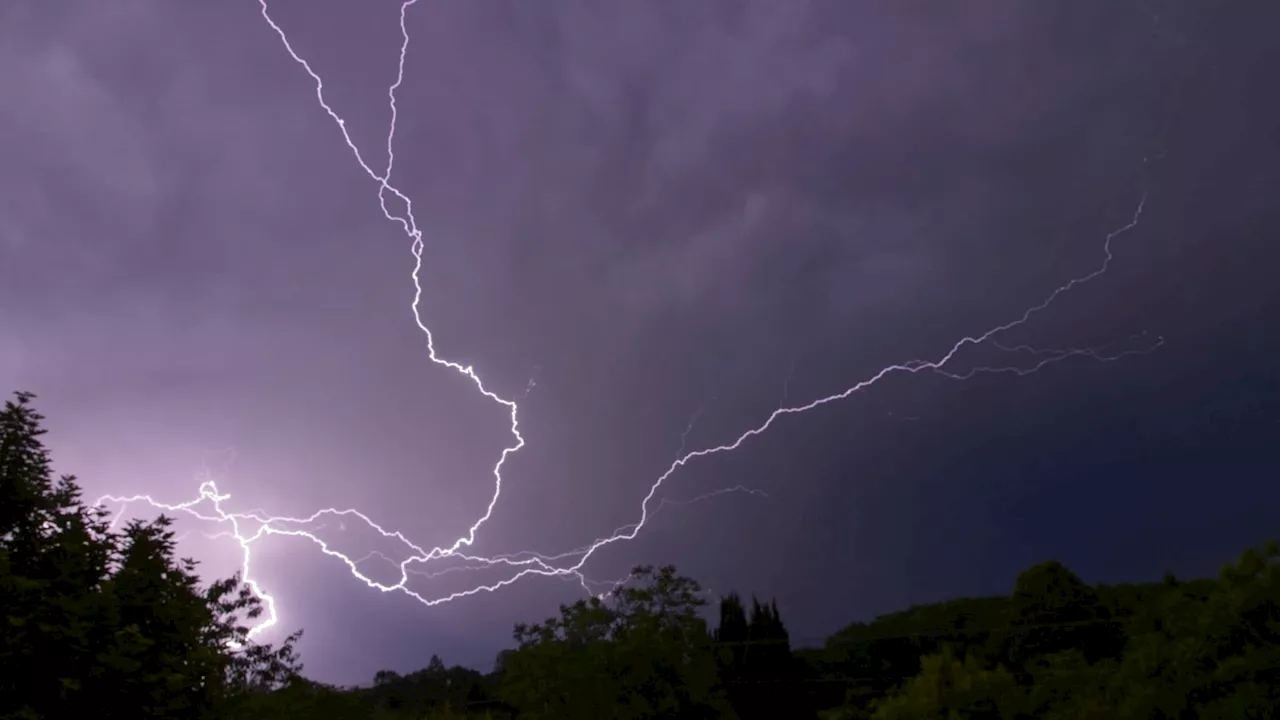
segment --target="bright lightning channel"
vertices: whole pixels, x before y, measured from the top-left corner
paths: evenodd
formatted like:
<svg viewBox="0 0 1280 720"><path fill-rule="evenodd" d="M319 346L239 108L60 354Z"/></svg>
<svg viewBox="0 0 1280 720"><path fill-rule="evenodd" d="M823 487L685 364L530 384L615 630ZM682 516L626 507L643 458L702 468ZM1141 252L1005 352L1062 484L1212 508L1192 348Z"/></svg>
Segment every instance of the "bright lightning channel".
<svg viewBox="0 0 1280 720"><path fill-rule="evenodd" d="M250 638L278 623L274 597L264 592L252 574L251 545L267 535L302 537L316 544L324 554L344 562L354 577L382 592L401 591L429 607L484 592L494 592L528 576L576 578L588 592L599 597L581 570L597 551L615 543L634 539L664 505L686 504L730 492L761 493L738 485L681 501L654 499L661 486L679 469L695 459L736 450L748 440L765 432L783 416L804 413L851 396L893 374L929 371L962 381L980 373L1004 372L1025 375L1074 356L1109 362L1128 355L1154 352L1164 341L1157 336L1143 348L1106 354L1103 349L1038 349L1027 345L1009 346L996 344L996 336L1023 325L1069 291L1104 274L1113 263L1112 241L1138 224L1148 197L1143 193L1129 223L1107 234L1103 243L1104 259L1096 270L1066 282L1014 319L978 334L963 336L936 360L914 360L887 366L843 391L800 405L778 407L761 424L742 433L731 442L689 452L683 447L693 421L685 432L677 456L652 484L640 504L640 519L575 550L552 555L525 551L489 557L473 556L462 551L473 544L478 532L491 517L502 492L502 470L508 458L526 444L519 428L517 403L490 391L473 367L444 358L437 353L432 332L421 317L423 235L414 218L411 200L391 183L397 115L396 92L402 84L410 37L406 23L407 12L418 0L404 0L398 12L402 39L395 79L388 91L391 119L386 141L387 163L383 173L372 169L349 133L345 121L325 100L323 80L294 48L285 32L271 16L267 0L259 0L261 15L293 61L313 79L318 104L336 124L361 169L378 184L378 201L385 218L399 224L411 241L413 293L411 308L416 325L425 336L429 360L466 377L484 397L508 410L513 443L504 448L493 468L494 490L483 514L452 544L425 550L397 531L387 531L359 510L326 508L304 517L272 516L260 510L234 513L223 506L230 496L219 492L213 479L200 483L197 498L181 504L164 504L147 495L101 497L96 504L112 502L122 505L115 523L130 503L144 502L158 509L185 513L200 520L223 525L228 528L207 538L233 537L243 551L241 577L266 604L265 619L250 630ZM318 536L317 521L325 517L360 520L384 538L397 541L408 554L400 562L378 550L353 559ZM435 597L426 597L408 587L409 576L437 577L450 573L491 569L505 566L514 572L503 580ZM1029 366L975 367L960 373L947 368L963 348L986 343L1006 353L1032 355L1037 360ZM374 581L359 568L375 557L399 569L400 581L390 584ZM422 566L449 557L462 563L435 572ZM400 214L388 208L388 195L404 205Z"/></svg>

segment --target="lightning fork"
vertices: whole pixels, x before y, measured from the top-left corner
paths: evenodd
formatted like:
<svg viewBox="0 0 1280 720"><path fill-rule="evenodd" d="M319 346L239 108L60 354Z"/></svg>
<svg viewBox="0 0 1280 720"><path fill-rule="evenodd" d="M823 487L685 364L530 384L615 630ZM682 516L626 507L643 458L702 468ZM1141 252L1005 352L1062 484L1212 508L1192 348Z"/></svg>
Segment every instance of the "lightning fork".
<svg viewBox="0 0 1280 720"><path fill-rule="evenodd" d="M401 39L396 76L387 93L392 116L386 142L387 164L380 174L369 165L349 133L345 121L325 100L323 80L294 48L285 32L271 17L267 0L259 0L262 16L294 62L313 80L318 104L336 124L346 144L362 170L378 185L379 206L386 218L400 226L411 241L413 293L411 308L416 325L425 334L429 360L466 377L486 398L508 410L514 443L504 448L493 468L494 490L483 514L452 545L424 550L396 531L387 531L359 510L326 508L305 517L270 516L259 510L237 513L222 508L229 495L220 493L213 481L202 482L197 499L176 505L163 504L145 495L128 497L102 496L97 504L110 500L124 505L144 501L159 509L186 513L205 521L227 525L243 551L242 579L267 603L268 618L250 631L253 636L278 622L274 602L251 577L251 544L267 535L302 537L318 545L323 553L344 562L355 578L382 592L400 591L429 606L497 590L528 576L575 577L588 592L595 594L580 569L601 549L618 542L634 539L665 504L685 504L728 492L760 493L741 486L722 489L684 501L654 500L659 488L679 469L693 460L739 449L748 440L765 432L783 416L803 413L852 396L892 374L915 374L925 370L962 380L981 373L1011 372L1022 376L1071 357L1089 357L1102 362L1155 351L1164 340L1159 337L1151 347L1106 356L1096 349L1039 350L1029 346L996 345L997 336L1023 325L1069 291L1106 273L1113 259L1112 241L1138 224L1148 199L1144 192L1128 224L1108 233L1103 243L1104 259L1096 269L1056 287L1039 304L1029 307L1012 320L976 334L963 336L935 360L911 360L885 367L844 390L800 405L787 406L785 393L778 407L760 424L738 435L732 442L687 452L684 445L697 417L696 413L683 434L675 460L657 477L640 503L640 518L589 544L557 556L525 551L483 558L460 551L472 545L480 528L490 519L502 492L502 470L508 458L526 444L519 430L517 403L490 391L474 368L438 355L434 337L421 315L423 236L414 216L410 199L390 183L395 163L394 142L398 112L395 92L402 86L409 43L406 14L418 0L403 0L399 13ZM398 561L380 550L352 559L319 536L318 520L331 516L339 520L357 518L385 538L400 542L407 557ZM407 587L409 575L433 577L449 573L503 567L515 572L505 579L429 599ZM962 349L988 343L1007 353L1029 352L1039 359L1030 367L975 367L960 373L947 368ZM400 567L401 579L393 585L376 582L359 571L358 566L375 557ZM415 566L449 557L467 563L433 573ZM396 213L388 205L389 199L399 201L404 211ZM212 507L212 512L197 509L203 502ZM249 533L243 527L257 526Z"/></svg>

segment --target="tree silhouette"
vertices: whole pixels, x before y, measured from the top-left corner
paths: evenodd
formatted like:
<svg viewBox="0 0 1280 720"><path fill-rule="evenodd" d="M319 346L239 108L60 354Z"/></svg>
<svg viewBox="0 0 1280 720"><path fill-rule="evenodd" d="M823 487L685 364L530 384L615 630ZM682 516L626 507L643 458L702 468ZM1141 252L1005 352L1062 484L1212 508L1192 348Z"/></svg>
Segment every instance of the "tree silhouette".
<svg viewBox="0 0 1280 720"><path fill-rule="evenodd" d="M1022 573L1008 596L958 599L916 606L851 625L831 635L823 647L794 649L777 604L728 594L719 602L718 627L708 633L700 587L670 567L636 567L631 580L608 595L561 606L559 616L513 628L517 647L499 653L489 676L430 657L423 669L406 674L379 670L369 688L338 688L302 679L291 635L278 648L249 641L247 622L261 615L262 603L236 576L202 584L192 560L177 559L170 519L163 517L112 528L102 509L85 506L73 476L54 479L31 394L18 394L0 413L0 718L24 720L71 717L249 720L420 720L424 718L814 718L820 708L829 720L921 718L1027 719L1280 718L1280 546L1270 544L1247 551L1213 578L1090 586L1058 562L1039 563Z"/></svg>
<svg viewBox="0 0 1280 720"><path fill-rule="evenodd" d="M696 581L677 575L673 567L639 566L633 570L631 580L608 595L607 599L596 597L560 607L560 615L532 625L518 624L513 631L519 647L506 658L502 683L502 698L521 709L521 718L661 718L732 718L732 711L718 688L715 659L706 625L698 613L705 602Z"/></svg>
<svg viewBox="0 0 1280 720"><path fill-rule="evenodd" d="M0 656L0 716L20 718L64 717L71 707L93 707L98 718L198 718L216 710L228 712L252 690L282 686L301 669L294 652L295 634L277 648L252 642L242 621L261 614L261 601L234 577L200 588L193 560L176 560L169 519L130 523L121 533L110 528L102 509L86 507L74 476L53 480L49 454L41 439L45 432L28 393L19 393L0 410L0 616L5 634Z"/></svg>
<svg viewBox="0 0 1280 720"><path fill-rule="evenodd" d="M1120 623L1111 623L1110 613L1101 600L1097 592L1059 562L1049 561L1029 568L1018 577L1012 597L1013 614L1008 655L1011 662L1018 666L1025 665L1036 657L1074 649L1079 649L1090 663L1108 657L1118 657L1124 646L1124 631Z"/></svg>
<svg viewBox="0 0 1280 720"><path fill-rule="evenodd" d="M753 596L749 617L739 595L732 593L721 599L718 626L713 634L716 644L719 673L735 711L742 719L777 717L779 712L791 717L803 717L804 713L795 707L796 688L791 686L797 679L790 649L790 639L775 602L763 605Z"/></svg>

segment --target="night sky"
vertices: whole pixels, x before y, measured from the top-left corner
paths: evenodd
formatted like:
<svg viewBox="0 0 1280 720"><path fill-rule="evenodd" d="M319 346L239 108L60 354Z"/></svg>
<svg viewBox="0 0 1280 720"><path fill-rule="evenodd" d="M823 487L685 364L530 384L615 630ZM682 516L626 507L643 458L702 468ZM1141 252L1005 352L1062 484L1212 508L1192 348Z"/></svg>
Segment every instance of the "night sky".
<svg viewBox="0 0 1280 720"><path fill-rule="evenodd" d="M503 491L472 552L567 552L639 519L641 498L681 451L731 443L776 410L841 392L894 363L942 358L956 341L1018 318L1063 284L1103 267L1106 235L1139 219L1113 241L1108 269L992 343L962 349L944 369L1030 368L1057 350L1089 350L1029 373L893 374L840 402L782 417L734 451L690 460L657 491L652 518L635 540L599 550L583 568L591 580L619 579L634 563L672 563L711 590L775 595L795 640L813 643L845 624L921 602L1008 591L1021 568L1056 557L1092 583L1211 573L1247 546L1280 535L1280 331L1280 96L1274 88L1280 3L1235 1L1004 0L947 7L925 2L417 2L406 13L410 44L398 93L393 184L410 199L424 240L421 310L441 356L474 367L494 393L517 400L525 447L506 462ZM457 373L433 364L414 318L411 239L379 210L378 183L365 174L255 0L200 2L4 2L0 32L0 389L37 392L58 470L78 474L88 496L148 494L167 504L196 499L201 480L215 478L229 510L305 516L326 507L355 508L427 548L453 543L483 512L493 492L492 465L511 442L508 414ZM516 622L539 620L585 592L571 579L537 578L435 607L367 587L306 539L270 536L253 545L253 575L276 600L282 630L301 628L308 676L340 683L368 682L377 669L419 669L432 654L487 670ZM372 167L383 170L401 34L396 0L272 0L269 14L324 81L325 96ZM241 562L235 540L201 538L228 528L186 520L182 550L224 575ZM310 528L352 557L383 547L358 519L328 517ZM409 582L428 598L511 575L457 571ZM373 560L360 566L390 584L395 566Z"/></svg>

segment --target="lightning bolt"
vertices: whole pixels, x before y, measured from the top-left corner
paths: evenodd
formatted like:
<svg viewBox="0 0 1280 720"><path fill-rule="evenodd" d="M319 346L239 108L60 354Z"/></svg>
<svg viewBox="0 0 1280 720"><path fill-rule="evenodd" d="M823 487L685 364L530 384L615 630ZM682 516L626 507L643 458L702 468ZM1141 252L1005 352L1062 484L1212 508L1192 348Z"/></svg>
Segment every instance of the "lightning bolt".
<svg viewBox="0 0 1280 720"><path fill-rule="evenodd" d="M991 345L1007 353L1028 353L1035 357L1036 361L1028 367L1012 366L983 366L975 367L961 373L948 372L940 368L934 370L939 374L955 380L967 380L980 373L1008 373L1023 376L1036 372L1048 365L1075 357L1085 357L1101 362L1112 362L1128 356L1149 354L1162 347L1165 341L1162 335L1148 338L1145 332L1134 336L1134 340L1142 340L1143 344L1139 347L1107 352L1108 346L1097 348L1068 348L1064 349L1038 348L1024 344L1013 346L1007 346L992 340Z"/></svg>
<svg viewBox="0 0 1280 720"><path fill-rule="evenodd" d="M1107 362L1129 355L1154 352L1164 341L1158 337L1139 348L1108 353L1101 349L1038 349L1030 345L997 345L997 336L1026 324L1068 292L1105 274L1113 261L1112 241L1137 226L1148 199L1144 192L1129 222L1107 234L1103 243L1104 259L1095 270L1056 287L1041 301L1006 323L960 338L934 360L913 360L887 366L841 391L799 405L786 405L786 386L779 406L762 422L726 443L688 452L684 445L700 411L691 419L674 460L653 482L640 504L638 520L588 544L561 554L546 555L528 551L484 557L464 553L490 518L503 490L502 470L509 457L526 445L519 426L517 403L490 390L473 367L441 357L420 309L424 239L413 213L411 200L390 182L395 162L394 145L397 117L396 92L403 83L409 39L405 15L418 0L405 0L398 11L401 42L395 79L388 91L391 119L386 141L387 161L383 172L373 170L350 135L344 119L326 102L323 80L296 51L282 28L272 19L267 0L259 0L261 15L294 62L313 80L317 103L335 123L361 169L377 184L379 205L385 217L400 226L410 241L414 292L411 307L414 321L425 337L429 360L466 378L483 396L509 413L512 443L504 448L493 467L494 490L482 515L452 544L425 550L397 531L386 530L359 510L326 508L304 517L272 516L259 509L235 513L224 506L231 496L221 493L212 479L201 482L196 499L171 505L144 495L99 497L97 504L120 503L118 518L131 503L144 502L157 509L183 513L225 528L212 537L232 537L243 551L242 578L265 603L265 619L250 630L251 638L278 623L274 599L264 591L252 574L251 549L254 542L271 535L303 538L317 545L321 552L344 563L354 577L380 592L399 591L429 606L497 590L530 576L577 579L590 594L603 597L590 587L601 582L586 579L581 569L600 549L635 538L664 506L687 504L731 492L762 493L739 485L680 501L654 498L677 470L696 460L736 450L786 416L797 415L849 398L891 375L930 372L961 381L983 373L1029 374L1055 363L1079 356ZM398 548L398 552L372 551L354 558L332 547L320 534L322 519L334 520L344 534L347 522L358 521ZM494 582L480 582L465 590L429 597L407 587L410 576L435 578L454 573L488 571L505 570L506 576ZM962 349L985 345L1011 355L1029 355L1035 360L1028 366L977 366L964 370L951 369ZM376 558L399 571L399 581L389 584L370 579L360 568ZM431 563L450 559L454 564L436 571ZM396 200L403 209L397 213L387 205ZM534 387L531 379L525 395Z"/></svg>

